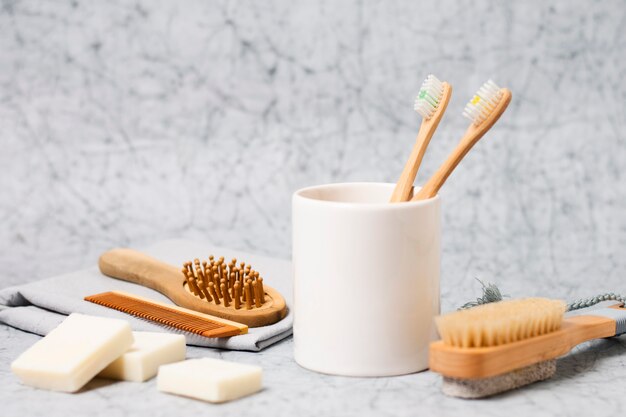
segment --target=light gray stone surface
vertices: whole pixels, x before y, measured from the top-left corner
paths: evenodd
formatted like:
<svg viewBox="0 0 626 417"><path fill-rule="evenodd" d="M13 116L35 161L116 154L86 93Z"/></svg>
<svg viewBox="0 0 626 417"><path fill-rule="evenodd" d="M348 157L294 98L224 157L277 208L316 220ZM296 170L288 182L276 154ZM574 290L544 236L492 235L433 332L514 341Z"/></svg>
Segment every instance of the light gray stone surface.
<svg viewBox="0 0 626 417"><path fill-rule="evenodd" d="M420 123L411 106L422 79L431 72L455 85L448 112L426 155L418 183L434 170L454 145L467 125L460 113L467 99L489 77L514 91L513 102L504 117L467 158L443 190L443 242L442 309L452 309L479 292L474 277L497 283L511 296L540 295L572 299L607 291L624 292L626 233L624 169L626 165L626 54L626 7L622 1L531 1L527 2L455 1L420 2L188 1L5 1L0 6L0 283L1 287L91 266L103 250L118 245L139 246L172 237L184 237L284 258L290 257L290 195L298 187L328 182L396 180ZM110 385L74 397L33 391L16 385L8 373L9 359L35 339L2 327L2 399L14 412L38 409L113 414L140 410L152 414L188 408L210 413L239 413L250 404L271 404L286 413L362 414L368 410L397 415L419 410L452 414L552 413L621 412L624 371L623 340L596 342L598 349L573 355L553 380L490 402L461 402L441 398L430 373L375 381L323 377L295 367L288 342L260 354L269 380L266 393L219 408L155 394L153 385Z"/></svg>
<svg viewBox="0 0 626 417"><path fill-rule="evenodd" d="M625 403L623 397L626 344L623 338L597 341L582 346L558 363L556 375L552 378L490 399L464 400L446 397L440 391L441 380L436 374L429 372L390 378L354 378L327 376L305 370L293 362L292 339L273 346L259 353L227 352L198 348L189 348L187 357L218 357L243 363L258 364L264 368L264 389L255 395L223 405L215 405L157 392L154 379L145 383L115 382L97 379L88 384L84 390L74 395L37 390L20 385L8 369L8 364L17 354L35 342L36 337L5 326L0 326L0 338L3 348L0 352L0 400L2 404L2 416L60 416L87 415L95 417L188 415L217 416L370 416L534 416L613 416L622 414Z"/></svg>

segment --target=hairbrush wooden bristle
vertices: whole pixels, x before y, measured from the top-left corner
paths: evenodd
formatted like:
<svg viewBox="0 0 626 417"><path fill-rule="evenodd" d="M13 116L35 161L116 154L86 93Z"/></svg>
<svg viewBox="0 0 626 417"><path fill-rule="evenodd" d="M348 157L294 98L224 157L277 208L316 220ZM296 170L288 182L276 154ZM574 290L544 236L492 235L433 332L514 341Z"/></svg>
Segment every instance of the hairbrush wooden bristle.
<svg viewBox="0 0 626 417"><path fill-rule="evenodd" d="M168 305L152 300L119 291L112 291L84 297L85 300L91 302L148 320L157 322L167 326L175 328L210 338L229 337L247 333L249 329L246 325L175 306Z"/></svg>
<svg viewBox="0 0 626 417"><path fill-rule="evenodd" d="M103 254L99 260L99 266L102 273L108 276L136 283L153 289L165 295L178 305L189 309L246 324L251 327L257 327L273 324L286 316L286 305L282 296L275 290L265 284L260 274L244 262L237 264L236 258L226 263L223 257L217 259L211 255L206 262L196 259L192 262L187 262L180 268L164 263L135 250L119 248L111 250Z"/></svg>
<svg viewBox="0 0 626 417"><path fill-rule="evenodd" d="M248 310L261 308L266 302L263 280L258 271L253 270L251 266L241 262L238 266L236 257L226 264L223 256L216 260L214 256L210 255L207 261L201 262L196 258L193 262L189 261L183 264L182 273L186 280L186 289L201 299L213 304L228 307L232 307L238 310L242 308Z"/></svg>

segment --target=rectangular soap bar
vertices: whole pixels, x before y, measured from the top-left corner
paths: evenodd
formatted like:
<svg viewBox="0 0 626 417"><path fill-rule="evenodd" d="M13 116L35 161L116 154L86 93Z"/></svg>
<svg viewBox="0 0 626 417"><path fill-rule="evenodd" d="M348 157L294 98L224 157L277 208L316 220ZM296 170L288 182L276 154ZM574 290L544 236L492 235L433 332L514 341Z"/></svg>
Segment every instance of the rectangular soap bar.
<svg viewBox="0 0 626 417"><path fill-rule="evenodd" d="M67 317L61 324L19 356L11 365L12 371L24 384L39 388L60 391L73 392L77 391L108 365L129 349L133 342L132 332L129 323L123 320L90 316L74 313Z"/></svg>
<svg viewBox="0 0 626 417"><path fill-rule="evenodd" d="M105 368L98 376L105 378L137 382L142 382L151 378L157 374L158 366L166 364L185 360L186 350L186 345L185 336L176 334L148 332L133 332L134 339L134 343L129 350Z"/></svg>
<svg viewBox="0 0 626 417"><path fill-rule="evenodd" d="M157 382L157 388L161 391L212 402L224 402L248 395L260 390L262 381L262 369L256 366L241 364L216 359L202 358L161 366L158 371Z"/></svg>

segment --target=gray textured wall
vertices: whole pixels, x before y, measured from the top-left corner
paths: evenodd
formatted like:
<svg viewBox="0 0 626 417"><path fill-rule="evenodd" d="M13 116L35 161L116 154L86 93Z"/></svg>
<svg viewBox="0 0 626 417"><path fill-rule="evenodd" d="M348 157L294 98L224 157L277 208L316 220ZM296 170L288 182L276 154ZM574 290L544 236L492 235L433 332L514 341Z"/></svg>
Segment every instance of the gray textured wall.
<svg viewBox="0 0 626 417"><path fill-rule="evenodd" d="M115 245L139 245L174 236L208 240L221 245L285 257L290 255L290 194L299 187L323 182L396 180L420 123L411 105L422 79L430 72L452 83L455 89L448 112L426 155L419 182L435 169L457 141L467 124L460 114L465 103L479 85L489 77L514 91L514 99L504 118L470 154L442 191L444 210L444 249L442 287L444 303L476 293L475 277L498 282L512 295L545 294L570 298L601 290L626 291L621 279L626 268L626 192L623 169L626 164L626 4L622 1L578 1L304 2L288 0L253 2L179 1L100 2L4 0L0 14L0 282L3 286L91 265L102 250Z"/></svg>

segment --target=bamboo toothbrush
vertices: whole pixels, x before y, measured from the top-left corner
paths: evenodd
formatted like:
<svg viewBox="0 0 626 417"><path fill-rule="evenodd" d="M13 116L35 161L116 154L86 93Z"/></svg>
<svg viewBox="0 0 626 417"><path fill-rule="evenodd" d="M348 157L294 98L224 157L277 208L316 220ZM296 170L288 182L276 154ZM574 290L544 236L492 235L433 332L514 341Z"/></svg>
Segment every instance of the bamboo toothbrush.
<svg viewBox="0 0 626 417"><path fill-rule="evenodd" d="M436 318L436 324L442 340L430 344L429 359L430 369L445 376L442 389L445 394L463 398L481 398L516 388L551 377L556 371L556 358L567 353L576 345L592 339L610 337L626 333L626 309L615 307L592 310L587 314L563 318L566 307L564 301L539 298L499 301L444 315Z"/></svg>
<svg viewBox="0 0 626 417"><path fill-rule="evenodd" d="M415 111L423 117L414 147L392 194L390 202L402 202L410 200L413 189L413 185L424 154L429 143L445 111L451 96L452 88L447 82L442 82L431 74L424 80L414 104Z"/></svg>
<svg viewBox="0 0 626 417"><path fill-rule="evenodd" d="M434 197L445 182L448 177L469 151L498 120L509 104L512 96L508 89L498 87L492 80L488 80L477 92L466 106L463 115L473 121L459 143L447 159L410 201L416 201Z"/></svg>

